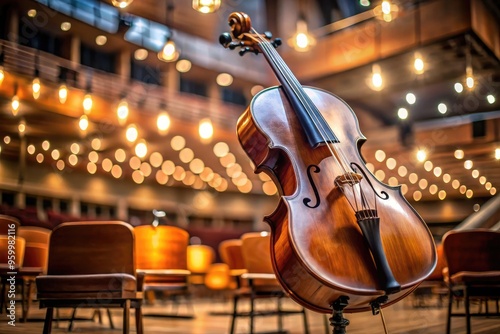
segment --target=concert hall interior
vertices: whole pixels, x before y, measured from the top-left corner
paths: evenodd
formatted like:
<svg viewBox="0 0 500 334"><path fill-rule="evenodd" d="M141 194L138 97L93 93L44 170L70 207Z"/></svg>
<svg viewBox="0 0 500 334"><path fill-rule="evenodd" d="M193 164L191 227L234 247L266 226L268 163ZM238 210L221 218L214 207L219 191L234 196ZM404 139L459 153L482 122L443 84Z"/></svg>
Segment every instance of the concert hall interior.
<svg viewBox="0 0 500 334"><path fill-rule="evenodd" d="M500 1L494 0L0 0L0 333L173 333L177 334L304 333L477 333L500 334Z"/></svg>

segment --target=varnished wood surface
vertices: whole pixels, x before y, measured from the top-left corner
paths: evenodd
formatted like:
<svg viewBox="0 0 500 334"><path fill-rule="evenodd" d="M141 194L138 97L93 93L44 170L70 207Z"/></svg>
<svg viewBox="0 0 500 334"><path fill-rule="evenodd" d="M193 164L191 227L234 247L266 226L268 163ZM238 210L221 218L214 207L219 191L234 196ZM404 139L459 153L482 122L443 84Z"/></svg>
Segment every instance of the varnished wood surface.
<svg viewBox="0 0 500 334"><path fill-rule="evenodd" d="M211 315L210 312L230 312L232 304L219 293L214 293L213 298L200 300L194 299L195 319L183 319L148 317L144 317L144 333L149 334L223 334L229 332L231 318L227 315ZM446 301L441 308L437 306L437 299L426 299L427 307L414 308L415 297L411 296L398 303L383 310L389 333L394 334L440 334L445 332L446 316ZM30 311L30 321L26 323L20 323L18 318L15 327L9 326L5 314L0 319L0 333L5 334L15 333L30 334L42 334L44 310L39 310L36 302ZM347 329L347 334L383 334L384 330L379 316L372 316L370 312L364 312L345 315L351 321ZM80 321L76 322L72 333L83 334L115 334L121 332L121 311L113 308L112 312L114 325L118 328L113 330L109 328L105 310L102 310L103 324L96 322ZM472 319L472 333L477 334L500 334L500 318L485 318L479 317ZM324 316L308 311L309 330L311 334L324 334L325 330L323 324ZM300 316L289 316L284 318L284 328L290 334L303 334L302 320ZM277 317L256 317L256 331L260 332L277 330ZM165 313L171 311L171 304L163 302L157 302L154 306L144 306L144 313ZM465 319L452 319L452 334L460 334L465 333ZM248 319L242 317L237 321L236 334L248 333ZM57 329L54 322L53 334L67 333L68 321L61 321ZM264 300L259 300L256 306L260 309L270 309L274 304ZM90 310L80 309L77 314L78 318L90 315ZM62 309L60 315L67 318L70 314L70 310ZM131 311L131 333L134 333L134 315ZM297 307L289 300L283 304L288 307ZM181 313L189 310L182 304L179 309ZM241 303L242 308L248 307L247 303ZM16 314L20 315L20 306ZM477 311L477 304L472 309ZM494 309L491 303L490 310ZM332 333L331 328L327 333Z"/></svg>

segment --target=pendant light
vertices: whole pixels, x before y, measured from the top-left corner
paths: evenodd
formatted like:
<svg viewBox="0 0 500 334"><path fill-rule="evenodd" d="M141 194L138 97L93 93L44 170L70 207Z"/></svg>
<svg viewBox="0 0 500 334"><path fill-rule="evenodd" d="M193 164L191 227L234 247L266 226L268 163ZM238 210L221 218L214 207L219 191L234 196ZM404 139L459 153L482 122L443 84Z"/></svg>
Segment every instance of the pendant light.
<svg viewBox="0 0 500 334"><path fill-rule="evenodd" d="M113 5L114 6L122 9L127 7L134 1L132 0L111 0L111 1Z"/></svg>
<svg viewBox="0 0 500 334"><path fill-rule="evenodd" d="M221 4L221 0L193 0L192 3L192 8L203 14L212 13L219 9Z"/></svg>

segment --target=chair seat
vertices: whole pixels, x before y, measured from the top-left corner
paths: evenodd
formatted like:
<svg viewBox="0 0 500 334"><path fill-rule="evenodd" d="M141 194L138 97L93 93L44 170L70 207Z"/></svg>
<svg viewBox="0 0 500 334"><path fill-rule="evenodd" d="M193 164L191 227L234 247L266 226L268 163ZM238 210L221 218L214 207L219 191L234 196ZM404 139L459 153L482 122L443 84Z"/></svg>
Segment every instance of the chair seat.
<svg viewBox="0 0 500 334"><path fill-rule="evenodd" d="M102 296L106 295L110 299L130 299L137 298L137 282L135 277L129 274L116 273L112 274L69 275L50 275L40 276L36 278L37 289L38 293L37 295L38 299L45 299L60 298L75 299L96 298L96 293Z"/></svg>
<svg viewBox="0 0 500 334"><path fill-rule="evenodd" d="M471 283L478 284L500 284L500 271L489 271L479 272L465 271L461 271L451 276L450 279L453 284Z"/></svg>

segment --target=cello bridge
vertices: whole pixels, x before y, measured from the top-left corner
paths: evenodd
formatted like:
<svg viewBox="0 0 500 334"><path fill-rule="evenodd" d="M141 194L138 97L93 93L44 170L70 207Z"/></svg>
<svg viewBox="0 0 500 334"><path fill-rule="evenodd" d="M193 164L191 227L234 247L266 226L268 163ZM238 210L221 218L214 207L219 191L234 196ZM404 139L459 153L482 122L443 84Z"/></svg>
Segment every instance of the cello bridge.
<svg viewBox="0 0 500 334"><path fill-rule="evenodd" d="M356 184L360 183L363 177L362 175L354 172L350 172L343 174L336 177L335 182L336 185L342 187L340 186L348 185L352 186Z"/></svg>

